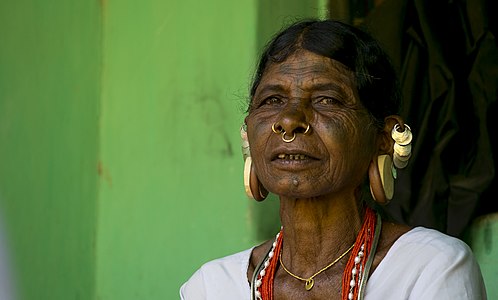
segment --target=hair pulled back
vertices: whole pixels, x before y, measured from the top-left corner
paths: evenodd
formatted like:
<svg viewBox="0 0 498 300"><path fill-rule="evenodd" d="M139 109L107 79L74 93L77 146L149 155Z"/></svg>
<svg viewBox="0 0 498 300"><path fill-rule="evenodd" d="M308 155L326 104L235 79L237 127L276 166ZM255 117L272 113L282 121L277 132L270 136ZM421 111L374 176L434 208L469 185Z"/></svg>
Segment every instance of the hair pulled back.
<svg viewBox="0 0 498 300"><path fill-rule="evenodd" d="M400 106L400 95L396 73L387 55L376 40L369 34L357 28L339 21L327 20L303 20L292 24L274 36L267 45L260 58L250 91L250 95L252 99L264 73L270 64L283 62L290 56L299 50L305 50L340 62L353 72L357 91L361 102L367 108L378 124L382 124L386 116L398 113Z"/></svg>

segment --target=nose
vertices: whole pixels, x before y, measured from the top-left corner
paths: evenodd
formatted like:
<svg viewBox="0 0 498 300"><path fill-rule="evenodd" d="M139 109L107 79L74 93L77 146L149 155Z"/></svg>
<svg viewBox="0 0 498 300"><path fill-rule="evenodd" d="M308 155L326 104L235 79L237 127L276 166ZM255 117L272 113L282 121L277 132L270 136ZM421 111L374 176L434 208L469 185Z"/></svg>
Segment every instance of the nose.
<svg viewBox="0 0 498 300"><path fill-rule="evenodd" d="M308 121L304 107L301 105L294 105L286 108L282 111L278 117L277 121L272 125L272 130L276 133L283 134L283 139L288 138L295 137L297 133L306 134L310 131L310 126Z"/></svg>

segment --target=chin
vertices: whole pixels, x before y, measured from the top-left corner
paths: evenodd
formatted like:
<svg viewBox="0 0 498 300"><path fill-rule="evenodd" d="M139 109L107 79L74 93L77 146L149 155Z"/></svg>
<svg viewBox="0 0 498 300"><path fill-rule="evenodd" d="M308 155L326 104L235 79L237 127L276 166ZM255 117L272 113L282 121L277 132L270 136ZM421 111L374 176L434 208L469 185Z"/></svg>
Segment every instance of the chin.
<svg viewBox="0 0 498 300"><path fill-rule="evenodd" d="M295 180L287 180L283 181L273 184L268 185L268 190L274 194L282 197L298 199L299 198L311 198L316 197L320 195L315 187L309 184L305 183L299 181L294 179Z"/></svg>

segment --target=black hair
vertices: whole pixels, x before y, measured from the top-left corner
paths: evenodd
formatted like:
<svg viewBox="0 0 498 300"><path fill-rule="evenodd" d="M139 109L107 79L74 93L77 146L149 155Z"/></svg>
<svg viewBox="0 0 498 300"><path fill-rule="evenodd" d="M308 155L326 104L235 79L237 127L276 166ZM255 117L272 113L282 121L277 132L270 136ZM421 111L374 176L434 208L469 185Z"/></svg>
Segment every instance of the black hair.
<svg viewBox="0 0 498 300"><path fill-rule="evenodd" d="M354 73L354 78L360 100L374 118L377 124L383 124L386 116L398 113L400 108L400 92L396 73L387 55L376 40L368 33L350 25L335 20L312 20L301 20L292 24L275 35L266 46L260 58L250 91L251 101L254 96L256 90L265 71L270 64L282 62L290 56L299 50L305 50L332 59L341 63Z"/></svg>

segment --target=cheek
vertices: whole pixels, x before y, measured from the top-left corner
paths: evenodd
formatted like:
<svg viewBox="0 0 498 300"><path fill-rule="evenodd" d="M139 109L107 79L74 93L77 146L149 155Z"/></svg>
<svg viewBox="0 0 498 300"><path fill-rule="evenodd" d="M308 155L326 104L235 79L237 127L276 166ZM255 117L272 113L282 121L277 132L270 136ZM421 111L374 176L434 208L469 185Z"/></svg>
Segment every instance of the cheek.
<svg viewBox="0 0 498 300"><path fill-rule="evenodd" d="M265 122L256 121L252 118L247 118L247 131L251 154L254 160L262 157L264 152L268 137L271 131L271 124L270 127ZM268 128L270 128L270 132L268 132Z"/></svg>
<svg viewBox="0 0 498 300"><path fill-rule="evenodd" d="M363 118L359 118L349 114L338 114L332 118L328 119L327 122L323 122L325 134L322 139L332 153L330 154L335 156L338 150L345 159L352 156L358 157L354 160L366 157L369 158L373 155L375 147L375 132L369 124L371 124Z"/></svg>
<svg viewBox="0 0 498 300"><path fill-rule="evenodd" d="M344 114L336 115L335 114L334 118L330 118L325 121L319 121L318 123L323 125L325 132L325 138L334 141L329 141L329 143L335 143L339 145L345 145L351 143L354 139L357 134L357 129L355 124L358 120L355 119L348 115Z"/></svg>

